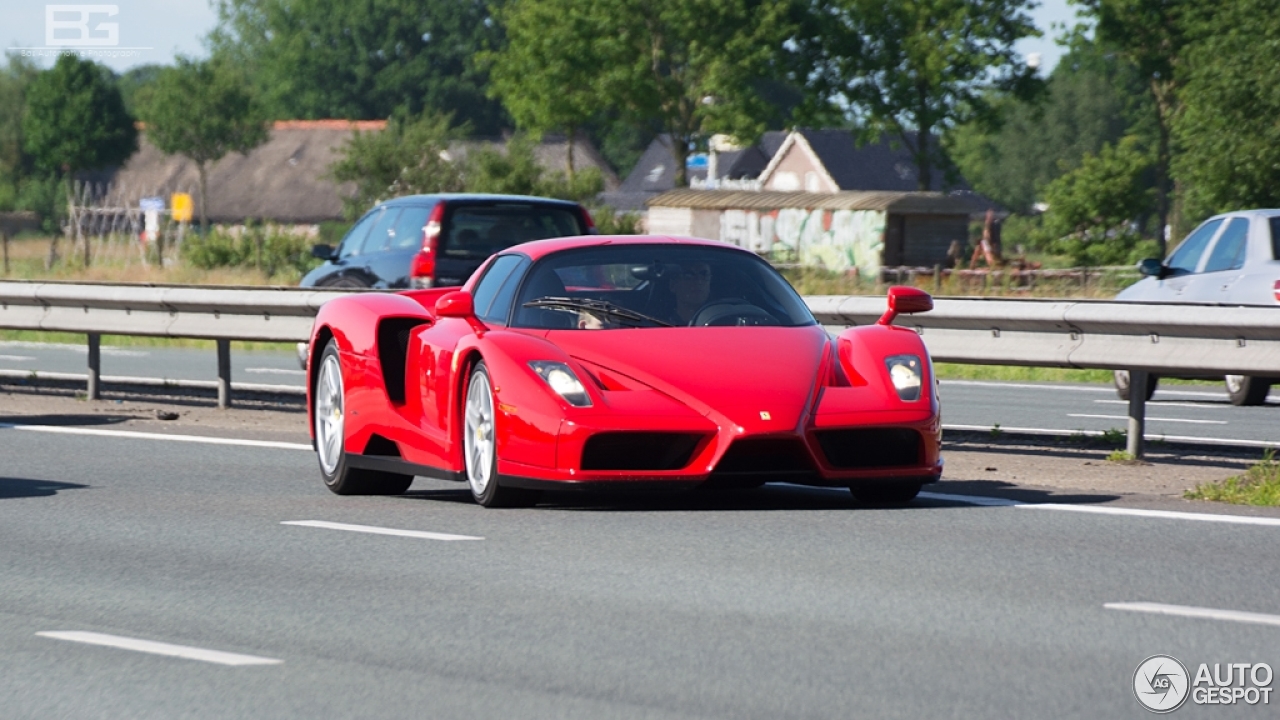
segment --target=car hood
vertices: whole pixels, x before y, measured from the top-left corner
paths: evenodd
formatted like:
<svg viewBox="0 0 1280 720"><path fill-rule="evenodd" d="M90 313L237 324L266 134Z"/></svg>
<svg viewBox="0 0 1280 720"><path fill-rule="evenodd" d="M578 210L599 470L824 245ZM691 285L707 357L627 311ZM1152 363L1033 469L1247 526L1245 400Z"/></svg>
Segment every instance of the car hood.
<svg viewBox="0 0 1280 720"><path fill-rule="evenodd" d="M779 431L797 428L813 397L818 370L828 350L829 337L822 326L786 327L651 328L598 331L551 331L546 338L580 361L621 374L661 392L704 415L758 430L762 419Z"/></svg>

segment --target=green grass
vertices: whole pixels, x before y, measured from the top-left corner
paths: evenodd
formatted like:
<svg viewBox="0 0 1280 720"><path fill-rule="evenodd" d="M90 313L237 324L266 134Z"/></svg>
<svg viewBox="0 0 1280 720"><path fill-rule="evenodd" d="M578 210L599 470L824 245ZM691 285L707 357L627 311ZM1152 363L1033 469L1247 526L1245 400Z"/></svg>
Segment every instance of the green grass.
<svg viewBox="0 0 1280 720"><path fill-rule="evenodd" d="M939 379L991 380L996 381L1063 382L1102 384L1110 384L1112 380L1112 372L1103 370L1089 370L1056 368L986 365L973 365L949 363L934 363L934 370Z"/></svg>
<svg viewBox="0 0 1280 720"><path fill-rule="evenodd" d="M136 336L103 335L101 341L103 346L160 347L206 349L212 350L217 347L214 340ZM36 342L44 343L87 344L87 335L75 333L0 329L0 341ZM294 343L284 343L249 341L232 341L231 346L233 351L282 351L293 352L295 348Z"/></svg>
<svg viewBox="0 0 1280 720"><path fill-rule="evenodd" d="M1247 469L1244 475L1235 476L1219 482L1200 484L1195 488L1184 493L1184 498L1260 506L1280 506L1280 463L1275 460L1275 451L1269 449L1265 453L1261 461Z"/></svg>

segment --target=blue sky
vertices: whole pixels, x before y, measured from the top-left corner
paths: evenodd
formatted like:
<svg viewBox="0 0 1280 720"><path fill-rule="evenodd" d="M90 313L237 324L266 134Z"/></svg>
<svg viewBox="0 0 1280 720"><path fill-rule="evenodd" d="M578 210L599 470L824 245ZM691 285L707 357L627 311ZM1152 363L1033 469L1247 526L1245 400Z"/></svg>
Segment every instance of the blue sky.
<svg viewBox="0 0 1280 720"><path fill-rule="evenodd" d="M176 54L204 56L203 39L216 23L216 14L206 0L108 0L119 9L116 17L96 16L89 19L94 28L100 21L118 25L118 47L129 50L96 49L96 59L121 72L139 64L153 63L168 64ZM27 0L0 0L0 48L40 48L46 46L45 28L46 2ZM1065 0L1044 0L1031 14L1045 37L1021 41L1016 48L1024 54L1040 53L1042 73L1047 73L1056 64L1063 51L1053 41L1060 32L1051 28L1052 23L1072 23L1075 13ZM79 30L70 29L58 37L78 37ZM58 15L57 20L74 22L76 15ZM55 0L61 4L79 3L85 0ZM45 66L52 61L47 53L42 59Z"/></svg>

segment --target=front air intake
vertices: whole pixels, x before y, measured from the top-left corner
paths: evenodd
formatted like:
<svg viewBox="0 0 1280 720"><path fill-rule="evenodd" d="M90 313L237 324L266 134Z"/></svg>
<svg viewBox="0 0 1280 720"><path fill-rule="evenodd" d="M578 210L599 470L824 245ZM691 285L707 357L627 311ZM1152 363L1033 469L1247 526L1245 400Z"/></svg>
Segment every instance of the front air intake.
<svg viewBox="0 0 1280 720"><path fill-rule="evenodd" d="M829 465L841 469L862 469L899 467L916 465L921 462L922 444L920 433L915 430L900 428L861 428L819 431L816 437Z"/></svg>
<svg viewBox="0 0 1280 720"><path fill-rule="evenodd" d="M594 435L586 440L582 457L582 469L604 471L651 471L678 470L688 465L696 448L702 439L701 435L693 433L649 432L607 432Z"/></svg>
<svg viewBox="0 0 1280 720"><path fill-rule="evenodd" d="M755 437L736 440L729 448L716 466L713 474L719 476L754 476L758 477L798 475L812 473L815 469L808 451L801 440L796 437Z"/></svg>

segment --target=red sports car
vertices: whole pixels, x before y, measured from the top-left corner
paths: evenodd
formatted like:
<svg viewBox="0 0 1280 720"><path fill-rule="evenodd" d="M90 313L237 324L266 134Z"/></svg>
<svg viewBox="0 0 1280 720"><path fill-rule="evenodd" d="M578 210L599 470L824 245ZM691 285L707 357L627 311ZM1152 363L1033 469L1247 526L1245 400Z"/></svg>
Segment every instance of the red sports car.
<svg viewBox="0 0 1280 720"><path fill-rule="evenodd" d="M536 241L512 247L490 258L462 287L350 295L325 303L315 320L308 356L310 426L325 484L337 494L400 494L420 475L467 482L476 501L486 507L536 504L542 490L581 487L675 487L708 484L750 487L773 481L847 487L864 502L906 502L941 474L939 405L927 349L914 331L892 326L894 315L932 309L930 295L910 287L890 288L887 311L878 324L851 328L835 337L817 323L800 296L773 267L753 253L718 242L682 238L589 236Z"/></svg>

